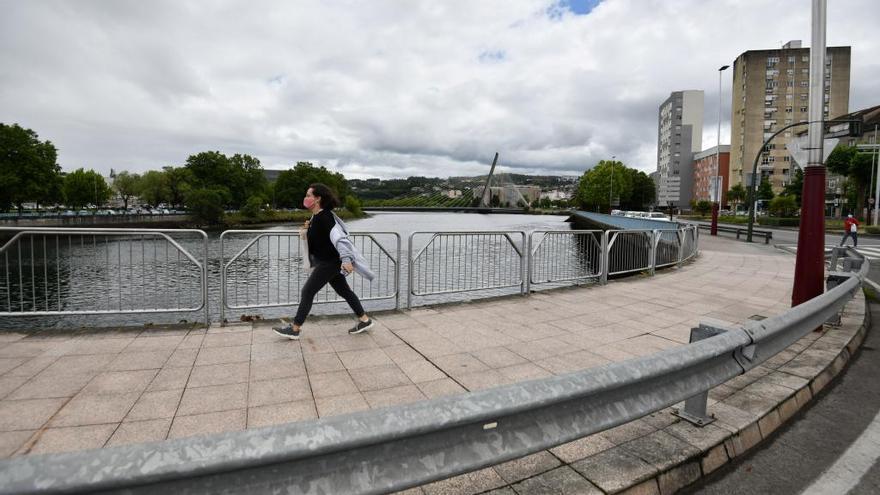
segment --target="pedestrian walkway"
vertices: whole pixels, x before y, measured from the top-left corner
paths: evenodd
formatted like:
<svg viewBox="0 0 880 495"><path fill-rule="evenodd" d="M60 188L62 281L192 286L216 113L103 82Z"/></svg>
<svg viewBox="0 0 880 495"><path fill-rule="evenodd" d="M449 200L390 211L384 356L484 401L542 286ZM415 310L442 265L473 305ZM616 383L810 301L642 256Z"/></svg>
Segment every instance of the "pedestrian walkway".
<svg viewBox="0 0 880 495"><path fill-rule="evenodd" d="M706 317L738 323L756 315L767 316L789 309L794 258L771 248L702 236L700 257L681 268L658 271L656 277L636 276L599 286L566 289L492 300L373 315L377 325L367 334L348 336L351 318L311 318L303 328L303 340L290 342L275 335L266 321L213 328L134 328L0 333L0 457L77 450L252 428L410 402L584 369L651 353L688 342L690 328Z"/></svg>
<svg viewBox="0 0 880 495"><path fill-rule="evenodd" d="M869 260L876 260L880 259L880 245L861 245L856 250ZM797 245L780 244L775 247L796 255L797 252ZM832 248L840 246L837 244L826 244L824 249L825 249L826 254L830 254ZM850 239L845 246L852 247L852 242Z"/></svg>

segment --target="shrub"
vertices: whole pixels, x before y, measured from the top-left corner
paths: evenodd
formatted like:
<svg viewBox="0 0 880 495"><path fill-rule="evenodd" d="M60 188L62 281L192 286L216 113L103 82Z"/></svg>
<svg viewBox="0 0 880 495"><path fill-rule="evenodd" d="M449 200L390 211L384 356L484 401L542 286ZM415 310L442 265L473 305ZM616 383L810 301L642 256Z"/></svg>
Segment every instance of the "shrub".
<svg viewBox="0 0 880 495"><path fill-rule="evenodd" d="M201 224L206 223L212 225L216 225L222 222L224 215L224 210L223 206L226 200L222 190L214 189L201 188L190 191L186 198L186 206L194 221Z"/></svg>
<svg viewBox="0 0 880 495"><path fill-rule="evenodd" d="M759 225L774 226L799 226L800 219L797 217L758 217L757 220Z"/></svg>
<svg viewBox="0 0 880 495"><path fill-rule="evenodd" d="M345 208L354 215L359 217L362 213L362 206L360 200L356 197L352 195L348 195L345 199Z"/></svg>
<svg viewBox="0 0 880 495"><path fill-rule="evenodd" d="M258 218L260 214L263 209L265 202L264 198L257 196L250 196L245 204L240 211L243 216L247 218L254 219Z"/></svg>

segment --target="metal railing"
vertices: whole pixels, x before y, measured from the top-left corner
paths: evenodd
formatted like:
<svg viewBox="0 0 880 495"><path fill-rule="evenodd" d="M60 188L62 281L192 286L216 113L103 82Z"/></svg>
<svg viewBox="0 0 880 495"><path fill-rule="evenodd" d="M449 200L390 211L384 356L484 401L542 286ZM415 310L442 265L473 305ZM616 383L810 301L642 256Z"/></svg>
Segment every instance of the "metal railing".
<svg viewBox="0 0 880 495"><path fill-rule="evenodd" d="M0 237L9 237L0 248L0 316L36 316L191 312L204 309L206 321L210 321L208 311L207 259L208 255L207 236L202 230L113 229L0 227ZM198 260L182 243L182 236L195 239L195 246L204 249Z"/></svg>
<svg viewBox="0 0 880 495"><path fill-rule="evenodd" d="M534 231L528 235L528 264L529 270L528 285L562 282L580 282L591 279L601 278L603 268L604 248L604 233L600 230L572 230L568 231Z"/></svg>
<svg viewBox="0 0 880 495"><path fill-rule="evenodd" d="M306 251L298 230L227 230L220 235L221 277L221 322L225 322L226 309L249 309L298 305L301 288L309 274L308 260L304 259ZM399 295L401 236L395 232L352 232L349 237L364 256L376 277L372 282L354 272L347 281L362 301L395 299L395 307L399 307ZM344 301L327 286L315 298L315 304ZM227 261L225 249L235 235L248 237L234 246L236 251ZM379 241L378 237L393 238L394 250L393 254Z"/></svg>
<svg viewBox="0 0 880 495"><path fill-rule="evenodd" d="M524 250L527 235L522 231L448 231L444 232L413 232L408 238L408 273L407 308L412 307L412 297L507 288L519 286L521 294L526 291L526 266L529 254ZM423 236L430 236L425 245L414 254L414 241ZM512 236L520 236L519 242L514 241Z"/></svg>
<svg viewBox="0 0 880 495"><path fill-rule="evenodd" d="M381 493L397 491L508 461L623 424L686 400L689 406L705 401L706 391L754 368L816 328L842 308L867 274L868 262L851 250L848 265L859 272L834 273L841 281L824 294L774 317L724 329L701 324L700 328L713 336L648 356L567 374L389 408L224 434L55 455L21 457L0 462L0 493L19 494L124 490L129 493L187 493L295 491L299 493Z"/></svg>

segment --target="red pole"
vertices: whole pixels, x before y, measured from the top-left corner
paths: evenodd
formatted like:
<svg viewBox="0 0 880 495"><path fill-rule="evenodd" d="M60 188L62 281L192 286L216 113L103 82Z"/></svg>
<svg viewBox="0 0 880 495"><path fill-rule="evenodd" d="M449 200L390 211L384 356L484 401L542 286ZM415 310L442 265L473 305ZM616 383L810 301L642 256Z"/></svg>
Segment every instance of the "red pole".
<svg viewBox="0 0 880 495"><path fill-rule="evenodd" d="M804 180L802 192L802 203L792 298L792 306L796 306L824 293L824 242L825 238L824 223L825 185L826 170L824 166L809 166L804 168Z"/></svg>
<svg viewBox="0 0 880 495"><path fill-rule="evenodd" d="M712 202L712 218L711 222L710 235L717 236L717 229L719 210L719 204L716 202Z"/></svg>

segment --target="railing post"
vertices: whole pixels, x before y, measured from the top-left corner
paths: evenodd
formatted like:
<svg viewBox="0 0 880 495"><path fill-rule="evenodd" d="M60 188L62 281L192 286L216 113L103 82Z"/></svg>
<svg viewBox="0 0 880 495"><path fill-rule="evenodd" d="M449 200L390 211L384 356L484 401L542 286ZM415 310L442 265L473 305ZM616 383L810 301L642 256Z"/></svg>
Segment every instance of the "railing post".
<svg viewBox="0 0 880 495"><path fill-rule="evenodd" d="M203 289L203 300L205 307L205 323L206 329L210 327L209 296L208 274L209 242L207 234L203 231L199 231L202 233L204 241L204 261L202 274L203 278L202 291ZM222 301L221 306L222 308Z"/></svg>
<svg viewBox="0 0 880 495"><path fill-rule="evenodd" d="M407 263L408 270L407 297L407 310L411 309L412 302L413 284L414 277L413 274L413 264L412 260L413 244L413 237L415 234L415 232L410 235L408 240Z"/></svg>
<svg viewBox="0 0 880 495"><path fill-rule="evenodd" d="M396 249L395 272L395 309L398 310L400 309L400 290L401 286L400 281L400 273L401 251L401 237L399 233L395 233L396 241Z"/></svg>
<svg viewBox="0 0 880 495"><path fill-rule="evenodd" d="M684 409L673 409L673 414L678 417L685 420L694 425L700 427L707 425L715 421L715 418L707 413L708 390L688 398L685 402ZM726 332L725 329L708 326L701 323L700 326L691 329L689 343L692 343L707 339Z"/></svg>
<svg viewBox="0 0 880 495"><path fill-rule="evenodd" d="M223 231L219 238L219 245L220 261L219 265L221 278L220 289L220 326L225 327L227 323L225 315L226 311L226 268L224 264L224 236L227 232Z"/></svg>
<svg viewBox="0 0 880 495"><path fill-rule="evenodd" d="M649 253L649 275L654 276L656 271L657 251L657 247L659 243L660 238L660 234L659 230L655 229L651 231L651 239Z"/></svg>
<svg viewBox="0 0 880 495"><path fill-rule="evenodd" d="M534 264L532 256L533 236L535 232L533 231L528 234L528 238L526 243L525 237L523 238L524 244L527 244L527 251L524 253L527 260L526 266L523 277L523 294L530 294L530 282ZM523 233L524 237L525 233Z"/></svg>
<svg viewBox="0 0 880 495"><path fill-rule="evenodd" d="M609 254L610 249L608 243L608 231L606 230L602 232L601 250L600 273L600 284L603 285L607 284L609 267Z"/></svg>
<svg viewBox="0 0 880 495"><path fill-rule="evenodd" d="M677 267L680 268L683 263L683 252L682 248L683 244L683 230L679 229L676 232L676 236L678 240L679 247L678 248L678 256Z"/></svg>

